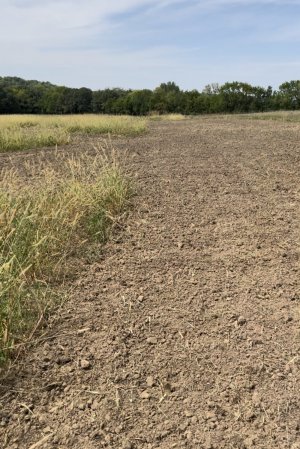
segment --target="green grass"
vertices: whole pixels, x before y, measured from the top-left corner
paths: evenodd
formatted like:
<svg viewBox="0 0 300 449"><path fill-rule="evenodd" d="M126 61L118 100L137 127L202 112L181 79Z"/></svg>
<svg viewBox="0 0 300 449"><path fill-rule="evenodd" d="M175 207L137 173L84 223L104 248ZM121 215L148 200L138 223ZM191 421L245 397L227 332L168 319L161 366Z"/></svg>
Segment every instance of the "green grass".
<svg viewBox="0 0 300 449"><path fill-rule="evenodd" d="M93 114L86 114L84 115L50 116L32 115L0 115L0 152L4 152L18 150L23 150L65 144L71 142L73 134L114 135L137 136L147 131L147 119L138 117L97 115Z"/></svg>
<svg viewBox="0 0 300 449"><path fill-rule="evenodd" d="M126 207L130 194L130 185L123 175L118 165L112 160L104 160L100 153L92 157L86 154L76 158L63 158L58 162L59 172L54 167L42 166L32 168L36 176L30 185L16 174L7 171L0 182L0 362L7 360L14 349L31 338L38 324L43 320L48 309L52 307L52 301L56 294L56 289L61 283L69 269L68 264L70 256L74 257L85 251L90 241L104 242L108 237L112 226Z"/></svg>

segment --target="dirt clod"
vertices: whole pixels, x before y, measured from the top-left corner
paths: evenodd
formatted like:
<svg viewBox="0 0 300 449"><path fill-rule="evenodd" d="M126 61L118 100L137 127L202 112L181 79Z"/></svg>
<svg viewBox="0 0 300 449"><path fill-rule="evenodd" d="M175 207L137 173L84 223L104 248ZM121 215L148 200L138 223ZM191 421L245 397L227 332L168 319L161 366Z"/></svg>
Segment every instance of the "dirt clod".
<svg viewBox="0 0 300 449"><path fill-rule="evenodd" d="M239 316L237 320L237 324L240 326L244 325L247 321L246 320L243 316Z"/></svg>
<svg viewBox="0 0 300 449"><path fill-rule="evenodd" d="M156 345L158 341L156 337L151 337L147 338L147 343L149 343L151 345Z"/></svg>
<svg viewBox="0 0 300 449"><path fill-rule="evenodd" d="M151 388L155 383L153 376L149 376L148 378L147 376L146 382L147 386Z"/></svg>
<svg viewBox="0 0 300 449"><path fill-rule="evenodd" d="M150 394L146 391L143 391L140 396L142 400L143 399L148 399L150 398Z"/></svg>
<svg viewBox="0 0 300 449"><path fill-rule="evenodd" d="M89 360L83 359L81 360L80 361L80 367L85 370L87 370L91 368L91 362Z"/></svg>

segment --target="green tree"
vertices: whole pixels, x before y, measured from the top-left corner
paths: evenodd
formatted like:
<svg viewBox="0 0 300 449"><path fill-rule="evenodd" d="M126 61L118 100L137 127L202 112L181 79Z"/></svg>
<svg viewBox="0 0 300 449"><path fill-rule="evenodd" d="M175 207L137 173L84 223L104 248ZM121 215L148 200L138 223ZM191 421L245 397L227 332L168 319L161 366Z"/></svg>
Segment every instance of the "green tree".
<svg viewBox="0 0 300 449"><path fill-rule="evenodd" d="M281 97L280 102L282 106L283 109L299 109L300 107L300 80L291 80L293 81L286 82L280 85L279 88L279 96Z"/></svg>

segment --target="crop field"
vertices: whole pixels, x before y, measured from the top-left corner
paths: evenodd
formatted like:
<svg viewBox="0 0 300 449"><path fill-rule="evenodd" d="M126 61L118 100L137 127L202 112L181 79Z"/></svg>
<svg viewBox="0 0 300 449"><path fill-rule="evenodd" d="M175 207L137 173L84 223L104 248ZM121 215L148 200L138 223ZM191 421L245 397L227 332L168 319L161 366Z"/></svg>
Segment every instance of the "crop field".
<svg viewBox="0 0 300 449"><path fill-rule="evenodd" d="M97 127L104 118L56 117L37 118L38 125L28 125L34 118L24 118L22 129L26 131L44 126L50 130L56 122L70 144L46 149L28 146L26 151L5 148L0 156L1 175L0 188L0 343L2 358L6 363L0 386L0 448L121 449L181 449L299 449L300 369L300 285L299 278L300 218L300 113L279 113L269 114L186 117L114 118L102 135ZM108 132L116 137L107 140Z"/></svg>
<svg viewBox="0 0 300 449"><path fill-rule="evenodd" d="M0 115L0 152L19 150L24 150L43 147L66 144L70 142L75 134L88 135L98 135L102 134L135 136L145 132L147 127L147 123L146 119L138 117L93 115L84 114L82 115L49 116L23 115Z"/></svg>

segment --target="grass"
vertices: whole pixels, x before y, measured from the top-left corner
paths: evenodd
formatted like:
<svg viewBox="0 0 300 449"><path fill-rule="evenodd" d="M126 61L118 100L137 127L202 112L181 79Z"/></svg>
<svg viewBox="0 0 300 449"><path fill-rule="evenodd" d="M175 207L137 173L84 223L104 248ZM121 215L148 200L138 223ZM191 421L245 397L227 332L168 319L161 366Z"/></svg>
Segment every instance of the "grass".
<svg viewBox="0 0 300 449"><path fill-rule="evenodd" d="M70 257L79 256L92 241L103 242L107 239L112 226L125 209L130 195L130 187L117 163L111 158L103 158L103 152L99 151L94 155L83 154L77 157L67 157L61 154L52 166L45 162L27 167L33 180L28 186L28 177L7 170L3 172L0 184L0 362L8 359L12 351L32 337L36 329L53 303L57 286L61 284L68 269Z"/></svg>
<svg viewBox="0 0 300 449"><path fill-rule="evenodd" d="M250 118L254 120L270 120L286 122L296 122L294 123L300 122L300 111L276 111L276 112L254 113L250 114L240 115L241 118Z"/></svg>
<svg viewBox="0 0 300 449"><path fill-rule="evenodd" d="M71 141L73 135L79 133L85 135L89 134L98 135L102 134L134 136L144 133L147 129L147 119L138 117L85 114L85 115L50 116L32 115L0 115L0 152L4 152L16 150L21 150L66 144Z"/></svg>
<svg viewBox="0 0 300 449"><path fill-rule="evenodd" d="M161 114L163 115L156 114L150 115L149 118L150 120L157 121L165 120L170 121L178 121L185 120L187 117L181 114L178 114L174 113L172 114Z"/></svg>

